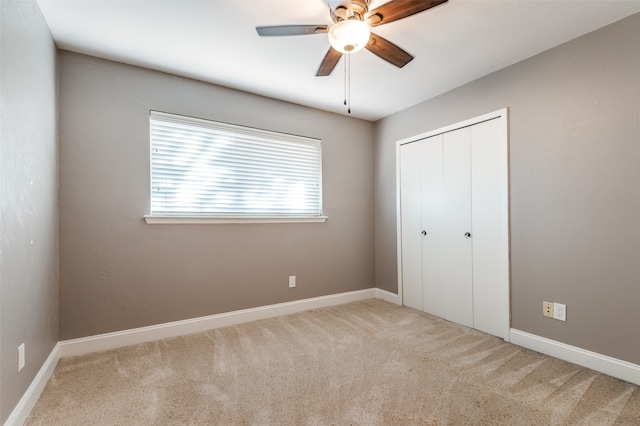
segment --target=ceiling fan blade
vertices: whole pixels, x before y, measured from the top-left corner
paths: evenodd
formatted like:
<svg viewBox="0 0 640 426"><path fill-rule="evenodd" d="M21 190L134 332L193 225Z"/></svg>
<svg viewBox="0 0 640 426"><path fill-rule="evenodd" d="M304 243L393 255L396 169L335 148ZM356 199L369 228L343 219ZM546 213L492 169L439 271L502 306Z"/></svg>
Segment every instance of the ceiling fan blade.
<svg viewBox="0 0 640 426"><path fill-rule="evenodd" d="M371 33L371 36L365 48L376 55L390 63L400 68L401 68L411 61L414 57L396 45L383 38L376 34Z"/></svg>
<svg viewBox="0 0 640 426"><path fill-rule="evenodd" d="M330 75L340 59L342 55L340 52L330 47L317 72L316 76L326 76Z"/></svg>
<svg viewBox="0 0 640 426"><path fill-rule="evenodd" d="M289 36L313 34L323 33L327 33L329 29L329 25L282 25L280 26L264 26L256 27L256 30L259 36Z"/></svg>
<svg viewBox="0 0 640 426"><path fill-rule="evenodd" d="M446 2L447 0L392 0L368 12L365 17L366 22L372 27L389 23L424 11Z"/></svg>

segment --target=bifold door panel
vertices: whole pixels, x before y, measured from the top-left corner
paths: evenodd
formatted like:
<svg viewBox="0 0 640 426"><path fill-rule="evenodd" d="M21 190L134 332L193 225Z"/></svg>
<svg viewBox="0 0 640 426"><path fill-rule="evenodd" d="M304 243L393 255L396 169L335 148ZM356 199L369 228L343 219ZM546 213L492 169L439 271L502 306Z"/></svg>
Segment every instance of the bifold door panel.
<svg viewBox="0 0 640 426"><path fill-rule="evenodd" d="M421 164L423 146L419 144L409 144L400 151L402 167L400 171L400 179L404 183L400 189L404 207L402 211L401 250L403 258L402 262L406 267L403 279L405 283L403 300L405 305L415 309L423 310L422 299L423 295L422 280L422 240L421 236L423 231L421 217L421 199L419 195L421 190Z"/></svg>
<svg viewBox="0 0 640 426"><path fill-rule="evenodd" d="M446 307L445 319L468 326L473 328L472 263L472 249L471 240L464 235L471 232L471 198L470 141L469 128L463 128L443 134L443 154L442 158L443 172L444 220L442 225L444 230L444 237L441 243L442 250L441 261L446 271L446 275L439 277L438 285L445 288L446 297L445 301Z"/></svg>

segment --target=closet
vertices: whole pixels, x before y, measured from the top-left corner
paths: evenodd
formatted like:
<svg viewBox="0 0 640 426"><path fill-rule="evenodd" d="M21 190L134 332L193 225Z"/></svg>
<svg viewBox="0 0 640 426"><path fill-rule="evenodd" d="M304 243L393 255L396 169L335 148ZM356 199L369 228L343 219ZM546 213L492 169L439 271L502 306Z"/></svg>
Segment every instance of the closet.
<svg viewBox="0 0 640 426"><path fill-rule="evenodd" d="M397 142L398 169L399 277L403 304L463 325L507 339L509 327L509 237L507 119L506 109Z"/></svg>

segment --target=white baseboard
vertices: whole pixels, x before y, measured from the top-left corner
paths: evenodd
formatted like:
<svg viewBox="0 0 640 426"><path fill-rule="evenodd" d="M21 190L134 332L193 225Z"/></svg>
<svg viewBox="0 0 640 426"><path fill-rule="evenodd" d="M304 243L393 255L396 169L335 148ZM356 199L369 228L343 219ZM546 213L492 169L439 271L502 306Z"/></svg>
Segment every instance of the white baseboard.
<svg viewBox="0 0 640 426"><path fill-rule="evenodd" d="M373 288L306 299L213 315L109 333L68 340L60 342L60 357L74 356L167 338L180 336L257 320L296 313L308 310L348 303L377 297L380 290Z"/></svg>
<svg viewBox="0 0 640 426"><path fill-rule="evenodd" d="M175 337L248 322L263 319L292 314L309 310L375 298L379 298L396 304L397 295L375 288L361 290L294 301L248 309L145 327L63 341L58 342L7 420L3 426L20 426L25 422L49 380L60 358L86 354L171 337Z"/></svg>
<svg viewBox="0 0 640 426"><path fill-rule="evenodd" d="M47 358L37 374L4 424L4 426L19 426L23 425L39 398L46 385L51 377L56 366L60 358L60 343L57 343Z"/></svg>
<svg viewBox="0 0 640 426"><path fill-rule="evenodd" d="M288 302L226 313L168 323L58 342L52 351L27 390L3 426L20 426L25 422L49 380L60 358L91 353L155 340L200 332L212 329L314 309L375 298L400 305L400 295L376 288L362 290ZM592 369L635 384L640 385L640 366L600 354L515 329L510 329L510 341L514 344Z"/></svg>
<svg viewBox="0 0 640 426"><path fill-rule="evenodd" d="M399 305L402 305L401 300L398 294L392 293L383 289L375 288L375 298Z"/></svg>
<svg viewBox="0 0 640 426"><path fill-rule="evenodd" d="M640 386L640 365L638 365L573 346L539 336L515 329L510 329L510 339L511 343L585 367L635 384Z"/></svg>

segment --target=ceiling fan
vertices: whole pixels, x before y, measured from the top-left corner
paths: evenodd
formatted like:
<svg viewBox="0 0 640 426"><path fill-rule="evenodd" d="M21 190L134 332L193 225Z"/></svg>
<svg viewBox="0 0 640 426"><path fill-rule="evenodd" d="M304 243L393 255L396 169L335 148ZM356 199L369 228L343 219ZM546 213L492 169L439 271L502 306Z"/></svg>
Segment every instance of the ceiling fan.
<svg viewBox="0 0 640 426"><path fill-rule="evenodd" d="M372 32L370 28L396 21L427 10L449 0L392 0L370 11L368 10L371 0L328 0L330 16L335 25L297 25L259 26L255 28L259 36L289 36L328 33L331 46L324 58L315 76L329 76L344 53L353 53L364 48L397 67L401 68L411 61L414 57L393 43Z"/></svg>

